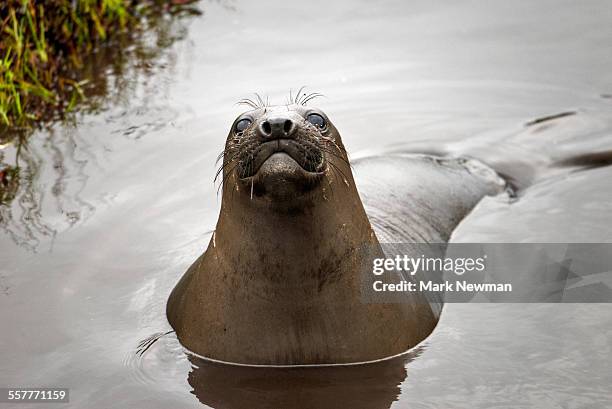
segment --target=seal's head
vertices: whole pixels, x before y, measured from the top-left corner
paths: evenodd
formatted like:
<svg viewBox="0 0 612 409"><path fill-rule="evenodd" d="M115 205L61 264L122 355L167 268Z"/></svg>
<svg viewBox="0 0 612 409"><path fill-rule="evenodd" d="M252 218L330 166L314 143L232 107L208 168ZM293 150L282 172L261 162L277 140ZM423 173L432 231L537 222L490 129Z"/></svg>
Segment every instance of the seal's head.
<svg viewBox="0 0 612 409"><path fill-rule="evenodd" d="M315 193L320 187L321 183L329 173L341 173L343 166L339 162L348 163L346 153L337 131L325 113L318 109L298 104L257 107L238 116L232 125L225 147L223 168L224 178L225 184L233 185L244 194L255 200L262 200L284 203L302 199L305 195Z"/></svg>

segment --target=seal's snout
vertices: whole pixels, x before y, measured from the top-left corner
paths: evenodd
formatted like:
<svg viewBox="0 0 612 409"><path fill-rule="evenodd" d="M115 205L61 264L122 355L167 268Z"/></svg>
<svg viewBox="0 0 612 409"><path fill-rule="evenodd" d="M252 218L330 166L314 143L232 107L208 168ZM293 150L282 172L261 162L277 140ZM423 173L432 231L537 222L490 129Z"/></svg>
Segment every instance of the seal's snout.
<svg viewBox="0 0 612 409"><path fill-rule="evenodd" d="M296 132L296 125L291 119L283 117L278 117L274 118L270 118L265 120L260 123L257 129L259 136L266 140L270 140L288 138L293 138Z"/></svg>
<svg viewBox="0 0 612 409"><path fill-rule="evenodd" d="M296 180L301 178L304 183L311 184L313 173L321 173L324 167L324 157L319 130L305 121L302 115L292 111L284 112L275 111L265 112L258 118L249 119L249 125L244 130L242 135L238 169L240 178L245 180L258 174L264 165L275 153L285 153L283 159L288 166L269 166L262 170L270 174L274 173L279 177L287 176L288 167L296 168L296 172L289 172Z"/></svg>

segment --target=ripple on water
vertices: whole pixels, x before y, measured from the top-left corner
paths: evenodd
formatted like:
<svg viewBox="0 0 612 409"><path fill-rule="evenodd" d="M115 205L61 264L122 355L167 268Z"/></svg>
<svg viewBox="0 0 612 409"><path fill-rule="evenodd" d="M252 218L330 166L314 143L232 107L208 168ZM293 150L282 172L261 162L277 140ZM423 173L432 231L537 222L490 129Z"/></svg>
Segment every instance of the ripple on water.
<svg viewBox="0 0 612 409"><path fill-rule="evenodd" d="M128 369L131 378L137 383L163 390L174 390L184 392L184 388L183 384L191 366L187 356L184 350L173 331L154 333L140 342L137 347L130 351L125 358L124 363Z"/></svg>

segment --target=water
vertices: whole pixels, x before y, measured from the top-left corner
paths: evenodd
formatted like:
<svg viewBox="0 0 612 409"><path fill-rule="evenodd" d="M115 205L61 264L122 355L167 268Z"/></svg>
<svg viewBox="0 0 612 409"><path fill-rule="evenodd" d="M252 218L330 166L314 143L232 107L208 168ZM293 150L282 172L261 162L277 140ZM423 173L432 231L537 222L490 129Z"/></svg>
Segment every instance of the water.
<svg viewBox="0 0 612 409"><path fill-rule="evenodd" d="M398 149L463 152L498 162L517 152L498 149L502 144L525 149L530 160L555 141L555 152L591 152L612 146L612 9L606 1L474 2L387 2L374 7L370 1L294 3L202 2L203 16L189 19L187 37L171 45L166 57L154 61L145 76L125 74L126 91L79 117L75 124L59 124L33 134L20 154L20 164L31 170L2 214L0 281L0 386L69 386L72 407L201 407L201 402L213 408L476 407L602 408L611 406L612 307L602 304L534 305L447 305L437 329L415 352L379 367L277 372L226 368L188 359L172 335L164 336L141 355L136 352L140 340L169 329L164 312L167 295L190 263L204 250L216 221L220 202L213 184L214 162L234 117L243 109L234 103L253 92L266 93L273 102L284 103L290 89L305 85L326 95L316 103L331 116L353 158L383 149ZM512 242L516 241L611 242L612 167L587 170L568 169L536 175L536 184L524 191L516 202L503 197L485 199L455 232L454 241ZM523 125L531 119L566 111L578 112L536 130ZM2 147L4 163L13 159L16 146Z"/></svg>

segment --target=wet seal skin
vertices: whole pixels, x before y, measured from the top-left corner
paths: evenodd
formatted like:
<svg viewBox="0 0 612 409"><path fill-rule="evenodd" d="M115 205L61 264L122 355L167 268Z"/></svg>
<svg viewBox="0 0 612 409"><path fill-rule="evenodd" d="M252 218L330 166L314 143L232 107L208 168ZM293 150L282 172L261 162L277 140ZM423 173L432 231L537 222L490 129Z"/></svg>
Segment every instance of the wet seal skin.
<svg viewBox="0 0 612 409"><path fill-rule="evenodd" d="M204 357L225 362L254 365L299 365L352 363L376 360L405 352L428 336L437 324L441 307L436 308L415 293L404 303L363 303L360 297L360 270L366 259L358 249L368 246L383 255L376 233L390 237L384 227L375 233L362 203L340 134L324 112L305 104L306 98L298 99L287 105L277 106L255 105L235 120L227 137L220 174L223 178L221 210L216 228L207 249L191 266L173 290L167 303L167 316L181 343L189 350ZM462 166L447 166L428 159L418 158L411 161L409 172L423 173L422 188L436 191L430 200L426 194L421 195L427 206L420 203L413 213L426 212L405 228L407 235L394 238L399 240L414 237L435 240L445 236L488 190ZM393 197L393 193L382 179L376 184L376 169L367 170L377 187L371 195ZM374 199L371 203L373 217L393 224L394 214L378 208ZM402 171L394 161L407 161L403 158L381 158L382 164L370 161L365 167L389 166L396 171ZM412 204L392 202L384 208L400 207L408 212ZM439 180L452 182L452 200L444 196L449 186L439 184ZM417 189L399 182L391 189ZM426 177L435 173L431 183ZM471 187L464 190L462 182ZM426 209L441 208L438 212Z"/></svg>

